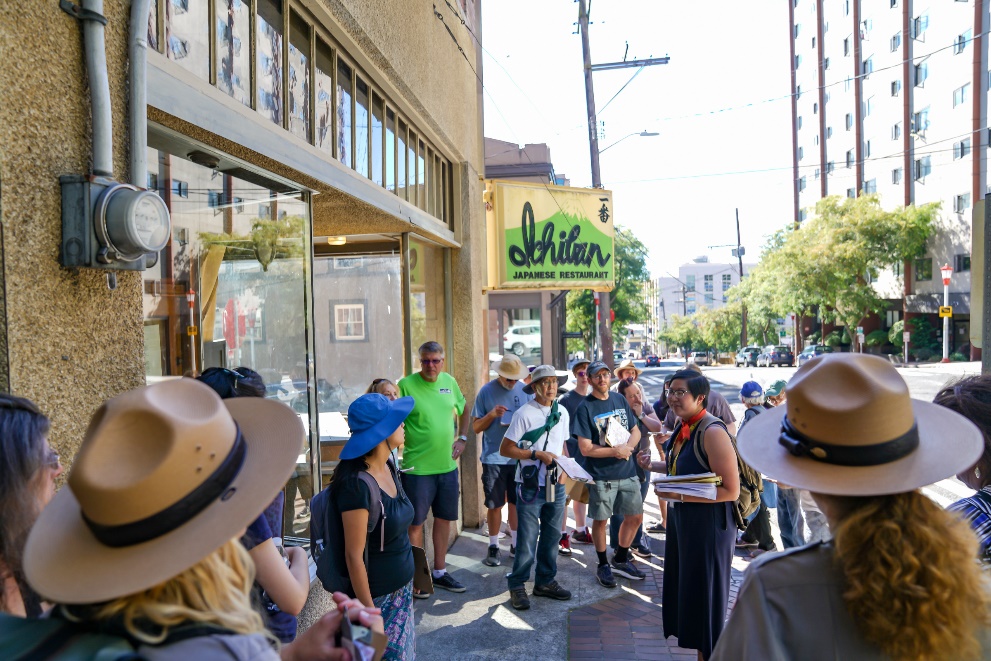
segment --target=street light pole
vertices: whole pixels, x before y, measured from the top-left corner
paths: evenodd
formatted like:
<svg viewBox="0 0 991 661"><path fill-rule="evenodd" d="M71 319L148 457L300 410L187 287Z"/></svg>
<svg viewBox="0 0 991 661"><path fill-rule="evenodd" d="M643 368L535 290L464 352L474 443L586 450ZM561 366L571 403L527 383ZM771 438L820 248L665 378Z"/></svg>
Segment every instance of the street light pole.
<svg viewBox="0 0 991 661"><path fill-rule="evenodd" d="M950 322L950 316L943 316L943 353L941 362L945 363L949 363ZM944 288L943 304L944 308L949 306L949 287L953 271L953 268L946 263L941 269L942 280Z"/></svg>

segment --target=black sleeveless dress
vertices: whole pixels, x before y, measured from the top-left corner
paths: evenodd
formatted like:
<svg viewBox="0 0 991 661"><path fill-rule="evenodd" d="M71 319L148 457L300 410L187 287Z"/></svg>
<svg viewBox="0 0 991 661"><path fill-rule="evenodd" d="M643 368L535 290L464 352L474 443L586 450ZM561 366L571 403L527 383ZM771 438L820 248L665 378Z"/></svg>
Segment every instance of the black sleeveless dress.
<svg viewBox="0 0 991 661"><path fill-rule="evenodd" d="M705 658L709 658L724 627L728 604L732 564L737 530L732 512L733 502L705 503L669 502L662 593L662 611L664 636L676 636L680 647L699 650ZM677 475L698 474L711 471L700 463L694 450L694 444L700 441L697 427L677 455ZM672 434L666 452L668 459L668 474L672 476L671 451L676 434Z"/></svg>

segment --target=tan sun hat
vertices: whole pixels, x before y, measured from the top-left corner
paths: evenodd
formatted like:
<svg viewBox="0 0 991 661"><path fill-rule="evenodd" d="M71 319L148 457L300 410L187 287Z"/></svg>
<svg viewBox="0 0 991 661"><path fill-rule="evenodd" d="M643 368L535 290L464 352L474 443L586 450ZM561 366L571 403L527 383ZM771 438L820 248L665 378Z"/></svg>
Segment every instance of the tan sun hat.
<svg viewBox="0 0 991 661"><path fill-rule="evenodd" d="M905 381L888 361L876 356L844 353L826 354L801 366L788 384L787 402L752 419L742 429L737 443L741 457L755 469L790 486L830 495L867 496L908 492L954 475L975 464L984 450L983 436L973 423L953 411L928 402L911 399Z"/></svg>
<svg viewBox="0 0 991 661"><path fill-rule="evenodd" d="M512 353L504 355L499 361L492 362L490 369L506 379L515 380L522 380L526 378L530 372L519 357Z"/></svg>
<svg viewBox="0 0 991 661"><path fill-rule="evenodd" d="M65 486L44 509L28 536L24 556L24 568L29 584L47 600L67 604L97 603L142 591L178 575L239 534L269 504L291 475L302 447L304 429L296 412L278 401L255 398L221 399L210 387L193 379L179 379L129 391L108 401L94 414Z"/></svg>
<svg viewBox="0 0 991 661"><path fill-rule="evenodd" d="M619 373L624 370L631 369L635 370L637 375L638 376L643 373L643 370L635 366L632 359L624 359L614 370L614 375L617 379L621 378Z"/></svg>

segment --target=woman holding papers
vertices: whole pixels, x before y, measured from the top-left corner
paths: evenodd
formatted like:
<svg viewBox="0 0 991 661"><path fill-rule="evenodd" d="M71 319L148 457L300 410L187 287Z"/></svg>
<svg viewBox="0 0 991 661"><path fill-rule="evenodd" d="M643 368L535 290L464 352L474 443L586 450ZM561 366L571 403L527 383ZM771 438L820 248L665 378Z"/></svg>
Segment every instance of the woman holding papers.
<svg viewBox="0 0 991 661"><path fill-rule="evenodd" d="M655 464L652 469L666 471L670 477L714 472L723 481L716 487L715 500L656 489L659 496L670 500L665 557L665 577L662 594L664 634L677 636L679 646L698 650L699 659L708 659L722 630L728 602L736 529L731 507L739 494L739 476L736 456L724 424L705 410L710 385L706 377L694 371L682 370L674 374L667 393L668 403L678 419L666 448L667 461ZM641 466L650 467L649 455L641 454Z"/></svg>

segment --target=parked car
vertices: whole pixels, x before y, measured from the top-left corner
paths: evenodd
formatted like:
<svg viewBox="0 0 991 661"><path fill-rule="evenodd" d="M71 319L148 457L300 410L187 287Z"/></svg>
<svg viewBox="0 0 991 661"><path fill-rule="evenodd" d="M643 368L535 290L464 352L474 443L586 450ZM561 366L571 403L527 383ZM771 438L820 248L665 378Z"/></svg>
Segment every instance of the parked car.
<svg viewBox="0 0 991 661"><path fill-rule="evenodd" d="M645 358L645 367L660 367L660 360L658 356L653 354L648 354Z"/></svg>
<svg viewBox="0 0 991 661"><path fill-rule="evenodd" d="M829 353L833 353L834 351L833 347L821 344L813 344L805 347L798 356L797 365L800 366L814 358Z"/></svg>
<svg viewBox="0 0 991 661"><path fill-rule="evenodd" d="M702 365L709 366L709 358L707 352L690 352L688 362L691 363L702 366Z"/></svg>
<svg viewBox="0 0 991 661"><path fill-rule="evenodd" d="M757 346L749 346L740 349L736 354L735 363L736 366L757 366L757 357L761 352L761 348Z"/></svg>
<svg viewBox="0 0 991 661"><path fill-rule="evenodd" d="M535 351L539 351L541 347L541 327L539 323L523 324L510 327L504 336L504 343L505 351L510 351L518 356L522 357Z"/></svg>
<svg viewBox="0 0 991 661"><path fill-rule="evenodd" d="M756 363L758 367L763 366L792 366L794 363L794 355L790 347L786 345L768 345L757 357Z"/></svg>

